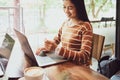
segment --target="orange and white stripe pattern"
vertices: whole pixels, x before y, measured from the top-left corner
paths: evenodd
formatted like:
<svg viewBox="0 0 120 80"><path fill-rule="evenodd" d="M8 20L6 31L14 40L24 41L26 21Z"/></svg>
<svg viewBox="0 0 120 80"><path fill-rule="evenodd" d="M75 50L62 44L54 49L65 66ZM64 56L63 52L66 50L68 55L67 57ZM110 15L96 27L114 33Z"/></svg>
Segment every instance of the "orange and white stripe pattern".
<svg viewBox="0 0 120 80"><path fill-rule="evenodd" d="M89 64L90 60L90 56L92 47L92 42L93 32L91 24L88 22L82 22L84 23L80 23L71 27L67 26L65 26L63 25L60 29L58 34L54 39L55 43L58 44L61 42L62 44L62 46L58 54L68 59L69 60L71 60L81 64Z"/></svg>

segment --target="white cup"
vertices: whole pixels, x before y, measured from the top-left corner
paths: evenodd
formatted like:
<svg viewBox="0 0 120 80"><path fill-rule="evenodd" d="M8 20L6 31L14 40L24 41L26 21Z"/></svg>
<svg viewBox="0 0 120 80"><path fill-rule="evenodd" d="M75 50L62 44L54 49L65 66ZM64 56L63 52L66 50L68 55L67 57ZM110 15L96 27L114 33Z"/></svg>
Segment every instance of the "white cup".
<svg viewBox="0 0 120 80"><path fill-rule="evenodd" d="M42 68L38 67L28 67L30 68L26 68L24 71L24 76L25 80L42 80L43 76L43 72L44 73Z"/></svg>

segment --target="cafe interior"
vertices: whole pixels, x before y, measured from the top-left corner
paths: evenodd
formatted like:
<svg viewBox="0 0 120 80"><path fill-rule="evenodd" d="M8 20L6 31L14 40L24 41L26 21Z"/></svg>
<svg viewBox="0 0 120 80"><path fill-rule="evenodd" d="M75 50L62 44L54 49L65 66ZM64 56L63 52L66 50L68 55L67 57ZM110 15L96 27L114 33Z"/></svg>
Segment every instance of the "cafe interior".
<svg viewBox="0 0 120 80"><path fill-rule="evenodd" d="M6 33L8 33L14 40L15 38L15 44L13 48L9 59L6 65L5 72L2 73L2 76L0 73L0 80L33 80L30 76L26 78L26 74L25 71L32 68L33 69L33 73L38 70L39 68L39 72L43 72L42 79L40 79L34 78L34 80L120 80L120 27L120 0L99 0L101 1L95 0L84 0L85 2L86 8L90 22L93 28L94 37L93 42L93 46L91 58L91 63L90 68L82 66L77 65L68 61L66 62L61 63L48 66L42 67L37 66L36 64L30 65L31 61L29 57L28 59L22 50L22 49L16 35L15 36L14 28L21 32L23 34L28 38L30 45L33 44L32 46L39 47L43 44L43 40L47 38L49 39L53 39L59 28L63 20L66 19L62 9L62 0L8 0L0 0L0 44L1 46ZM12 56L15 54L17 56ZM0 61L0 66L2 65ZM34 70L35 67L37 70ZM0 52L0 56L1 58L1 54Z"/></svg>

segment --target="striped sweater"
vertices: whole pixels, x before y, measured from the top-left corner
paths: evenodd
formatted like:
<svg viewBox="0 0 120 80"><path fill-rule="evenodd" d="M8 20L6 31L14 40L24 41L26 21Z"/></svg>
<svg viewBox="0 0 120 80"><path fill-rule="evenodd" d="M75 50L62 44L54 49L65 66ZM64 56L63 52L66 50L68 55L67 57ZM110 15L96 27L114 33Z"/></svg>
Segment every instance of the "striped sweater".
<svg viewBox="0 0 120 80"><path fill-rule="evenodd" d="M76 25L72 26L66 26L66 24L65 22L61 28L60 28L57 36L55 36L54 41L57 45L61 42L62 43L62 47L61 47L59 52L58 55L62 56L67 59L72 61L78 64L82 64L89 65L90 63L90 57L92 45L92 41L93 33L92 27L89 22L83 22Z"/></svg>

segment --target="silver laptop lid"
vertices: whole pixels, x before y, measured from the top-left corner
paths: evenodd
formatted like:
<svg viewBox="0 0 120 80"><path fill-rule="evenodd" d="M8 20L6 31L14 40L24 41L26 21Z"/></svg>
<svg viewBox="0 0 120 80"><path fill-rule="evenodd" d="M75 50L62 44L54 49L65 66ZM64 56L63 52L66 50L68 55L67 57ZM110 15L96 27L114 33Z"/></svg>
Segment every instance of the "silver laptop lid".
<svg viewBox="0 0 120 80"><path fill-rule="evenodd" d="M28 56L31 60L35 62L36 65L37 63L37 62L33 52L29 44L27 37L22 33L15 29L14 30L17 36L20 43L22 49L26 56Z"/></svg>

